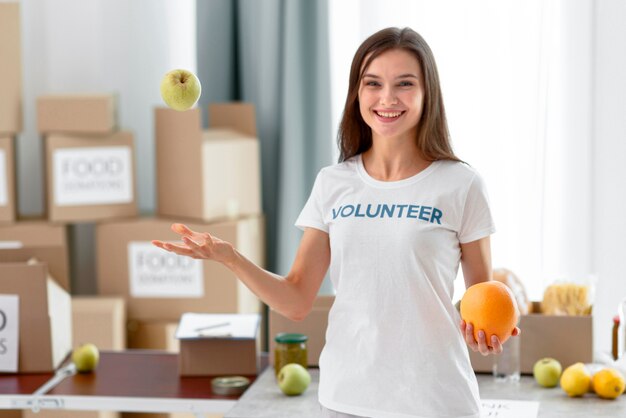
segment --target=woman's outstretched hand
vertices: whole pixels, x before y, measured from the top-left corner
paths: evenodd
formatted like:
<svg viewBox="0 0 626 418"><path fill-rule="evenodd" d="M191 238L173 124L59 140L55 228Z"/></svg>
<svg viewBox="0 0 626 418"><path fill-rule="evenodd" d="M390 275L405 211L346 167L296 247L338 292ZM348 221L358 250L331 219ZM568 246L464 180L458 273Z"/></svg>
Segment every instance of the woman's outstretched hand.
<svg viewBox="0 0 626 418"><path fill-rule="evenodd" d="M178 243L166 242L158 240L153 240L152 244L167 251L197 259L208 259L223 263L226 263L235 258L235 250L231 243L222 240L207 233L202 233L193 231L183 224L175 223L170 228L181 236L182 244Z"/></svg>
<svg viewBox="0 0 626 418"><path fill-rule="evenodd" d="M491 335L491 348L487 344L486 335L484 330L478 330L478 342L474 337L472 323L466 324L465 320L461 320L460 327L462 333L468 346L475 352L479 352L484 356L491 354L500 354L503 350L502 344L496 335ZM520 333L520 329L516 326L512 332L512 337L517 337Z"/></svg>

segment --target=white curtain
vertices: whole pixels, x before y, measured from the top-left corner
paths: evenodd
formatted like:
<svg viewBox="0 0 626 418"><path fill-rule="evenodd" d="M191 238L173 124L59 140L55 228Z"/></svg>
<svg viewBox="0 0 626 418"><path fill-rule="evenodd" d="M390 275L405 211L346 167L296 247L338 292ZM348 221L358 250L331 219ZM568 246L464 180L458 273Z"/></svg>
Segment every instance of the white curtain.
<svg viewBox="0 0 626 418"><path fill-rule="evenodd" d="M438 66L453 145L458 156L477 169L485 179L488 186L497 229L492 238L493 266L511 268L523 281L532 299L540 301L546 284L560 278L585 278L591 274L591 197L590 166L592 91L592 4L591 0L466 1L391 0L383 2L373 0L330 2L331 58L334 125L336 129L345 99L350 62L357 47L366 37L387 26L411 27L424 37L433 50ZM455 300L465 291L461 272L455 286Z"/></svg>

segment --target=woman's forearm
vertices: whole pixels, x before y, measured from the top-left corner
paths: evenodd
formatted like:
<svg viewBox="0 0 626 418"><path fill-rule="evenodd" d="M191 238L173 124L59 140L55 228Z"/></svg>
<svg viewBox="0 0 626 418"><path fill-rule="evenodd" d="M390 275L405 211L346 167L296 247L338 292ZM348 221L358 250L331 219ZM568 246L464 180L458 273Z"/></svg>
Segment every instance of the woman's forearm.
<svg viewBox="0 0 626 418"><path fill-rule="evenodd" d="M293 320L299 320L303 319L304 315L303 309L305 306L303 299L303 295L298 286L296 281L289 278L272 273L260 267L248 259L235 249L233 257L223 264L233 272L253 293L274 310L286 317Z"/></svg>

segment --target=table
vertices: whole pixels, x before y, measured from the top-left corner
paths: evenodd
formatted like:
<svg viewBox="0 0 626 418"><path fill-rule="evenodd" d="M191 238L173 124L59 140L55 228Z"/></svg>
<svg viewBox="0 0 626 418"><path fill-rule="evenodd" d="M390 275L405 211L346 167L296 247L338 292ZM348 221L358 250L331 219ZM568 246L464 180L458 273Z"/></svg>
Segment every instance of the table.
<svg viewBox="0 0 626 418"><path fill-rule="evenodd" d="M491 375L479 373L478 377L481 399L498 399L540 401L538 417L543 418L581 418L626 417L626 394L614 401L601 399L591 394L581 398L570 398L559 388L546 389L539 386L531 376L522 376L520 382L496 383ZM257 379L255 383L246 391L233 408L225 414L223 418L319 418L319 406L317 398L317 390L319 379L319 369L309 369L312 379L311 385L303 395L294 397L287 397L282 394L276 384L273 370L267 368Z"/></svg>
<svg viewBox="0 0 626 418"><path fill-rule="evenodd" d="M66 364L55 374L44 374L0 375L0 409L32 409L109 410L128 412L186 412L198 414L207 413L223 413L231 409L236 403L239 396L228 396L213 394L211 386L211 377L179 377L178 372L178 355L161 351L145 350L131 350L122 352L106 351L101 352L99 365L95 373L58 375L65 373L70 365ZM268 359L265 354L260 357L260 371L267 367ZM245 376L254 381L258 376Z"/></svg>

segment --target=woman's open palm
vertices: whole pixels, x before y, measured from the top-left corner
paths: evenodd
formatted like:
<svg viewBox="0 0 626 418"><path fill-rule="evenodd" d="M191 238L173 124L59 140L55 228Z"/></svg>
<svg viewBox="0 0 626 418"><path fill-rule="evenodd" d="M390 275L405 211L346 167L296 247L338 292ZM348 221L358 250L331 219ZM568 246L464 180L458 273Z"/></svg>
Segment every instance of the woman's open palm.
<svg viewBox="0 0 626 418"><path fill-rule="evenodd" d="M176 243L153 240L152 244L167 251L197 259L207 259L219 262L224 263L233 258L235 254L232 244L206 233L197 232L190 229L184 224L177 223L170 226L173 231L181 235L182 243Z"/></svg>

